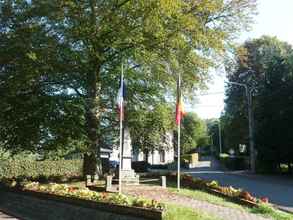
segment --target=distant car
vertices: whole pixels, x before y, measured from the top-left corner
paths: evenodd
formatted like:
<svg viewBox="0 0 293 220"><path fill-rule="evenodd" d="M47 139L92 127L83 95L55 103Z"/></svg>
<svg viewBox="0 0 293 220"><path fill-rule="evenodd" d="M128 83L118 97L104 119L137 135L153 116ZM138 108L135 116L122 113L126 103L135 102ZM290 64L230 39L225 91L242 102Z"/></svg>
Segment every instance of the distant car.
<svg viewBox="0 0 293 220"><path fill-rule="evenodd" d="M112 161L114 160L110 161L109 160L110 166L111 169L115 169L119 166L119 162L117 161Z"/></svg>

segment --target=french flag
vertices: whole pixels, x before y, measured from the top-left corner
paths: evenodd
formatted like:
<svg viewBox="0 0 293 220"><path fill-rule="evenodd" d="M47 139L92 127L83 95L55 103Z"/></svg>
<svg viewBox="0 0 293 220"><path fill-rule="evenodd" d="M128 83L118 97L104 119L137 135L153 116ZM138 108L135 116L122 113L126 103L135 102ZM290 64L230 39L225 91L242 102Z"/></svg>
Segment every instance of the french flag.
<svg viewBox="0 0 293 220"><path fill-rule="evenodd" d="M119 118L122 120L124 120L124 100L126 96L126 87L124 82L123 75L121 75L120 83L120 87L118 91L117 98L117 102L119 114Z"/></svg>

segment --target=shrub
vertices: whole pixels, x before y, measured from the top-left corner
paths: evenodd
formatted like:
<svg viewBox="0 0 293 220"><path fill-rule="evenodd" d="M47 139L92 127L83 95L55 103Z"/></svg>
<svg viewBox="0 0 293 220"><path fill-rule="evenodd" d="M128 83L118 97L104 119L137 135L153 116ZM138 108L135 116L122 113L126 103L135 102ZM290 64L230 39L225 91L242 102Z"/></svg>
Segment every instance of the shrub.
<svg viewBox="0 0 293 220"><path fill-rule="evenodd" d="M59 179L59 181L65 180L66 178L77 177L82 177L82 160L60 160L54 161L50 160L38 161L27 159L17 159L19 160L11 159L6 160L0 161L0 179L24 179L45 181L50 179L54 180Z"/></svg>
<svg viewBox="0 0 293 220"><path fill-rule="evenodd" d="M247 161L247 158L242 156L243 157L238 156L232 157L222 157L221 155L220 160L225 167L231 170L239 170L248 169L249 167L249 165Z"/></svg>
<svg viewBox="0 0 293 220"><path fill-rule="evenodd" d="M167 169L170 170L176 170L177 168L177 161L172 162L167 164Z"/></svg>
<svg viewBox="0 0 293 220"><path fill-rule="evenodd" d="M182 160L180 161L187 163L191 163L192 159L192 155L190 154L186 154L182 155L180 159Z"/></svg>
<svg viewBox="0 0 293 220"><path fill-rule="evenodd" d="M133 161L132 163L132 167L135 171L136 172L147 172L149 167L149 164L145 161Z"/></svg>
<svg viewBox="0 0 293 220"><path fill-rule="evenodd" d="M228 197L232 197L240 199L241 198L255 203L258 201L264 203L268 202L269 199L265 197L259 200L250 194L249 192L243 191L240 189L233 188L232 186L220 186L218 182L216 181L211 181L193 177L192 176L187 174L183 174L182 176L181 174L181 185L191 189L198 189L205 190L209 192L211 192L211 190L216 190L224 195ZM177 177L177 173L169 173L167 176L170 181L176 181Z"/></svg>
<svg viewBox="0 0 293 220"><path fill-rule="evenodd" d="M154 164L149 166L151 167L149 168L154 169L168 169L168 165L166 164Z"/></svg>

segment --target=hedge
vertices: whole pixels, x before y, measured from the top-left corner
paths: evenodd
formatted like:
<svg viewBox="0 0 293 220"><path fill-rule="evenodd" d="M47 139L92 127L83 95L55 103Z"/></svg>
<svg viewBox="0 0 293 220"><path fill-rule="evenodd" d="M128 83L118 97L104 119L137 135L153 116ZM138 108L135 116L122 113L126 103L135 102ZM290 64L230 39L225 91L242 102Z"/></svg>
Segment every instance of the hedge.
<svg viewBox="0 0 293 220"><path fill-rule="evenodd" d="M183 154L185 155L181 155L180 159L182 160L180 161L183 161L187 163L190 163L192 159L192 155L190 154Z"/></svg>
<svg viewBox="0 0 293 220"><path fill-rule="evenodd" d="M249 169L249 165L248 158L243 156L233 156L235 157L227 156L220 156L220 160L223 165L227 168L231 170L240 170Z"/></svg>
<svg viewBox="0 0 293 220"><path fill-rule="evenodd" d="M150 165L148 162L144 161L132 161L131 166L133 167L131 168L135 170L135 172L147 172Z"/></svg>
<svg viewBox="0 0 293 220"><path fill-rule="evenodd" d="M33 179L47 179L59 177L63 178L80 177L82 176L82 167L83 163L82 160L59 160L55 161L51 160L38 161L27 159L21 159L19 160L11 159L0 161L0 179L12 179L12 178L16 179L20 178Z"/></svg>

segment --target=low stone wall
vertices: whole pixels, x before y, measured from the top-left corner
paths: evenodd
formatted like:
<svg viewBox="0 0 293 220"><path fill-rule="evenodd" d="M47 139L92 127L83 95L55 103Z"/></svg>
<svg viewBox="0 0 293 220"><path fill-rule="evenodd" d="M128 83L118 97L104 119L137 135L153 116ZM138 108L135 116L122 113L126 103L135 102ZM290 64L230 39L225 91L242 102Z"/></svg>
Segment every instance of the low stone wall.
<svg viewBox="0 0 293 220"><path fill-rule="evenodd" d="M161 219L161 213L154 211L136 208L118 206L114 205L107 205L90 201L86 201L78 199L64 198L57 196L31 192L20 192L4 191L0 190L0 209L19 217L22 219L37 220L56 220L54 219L63 220L90 220L94 219L109 220L134 220Z"/></svg>

